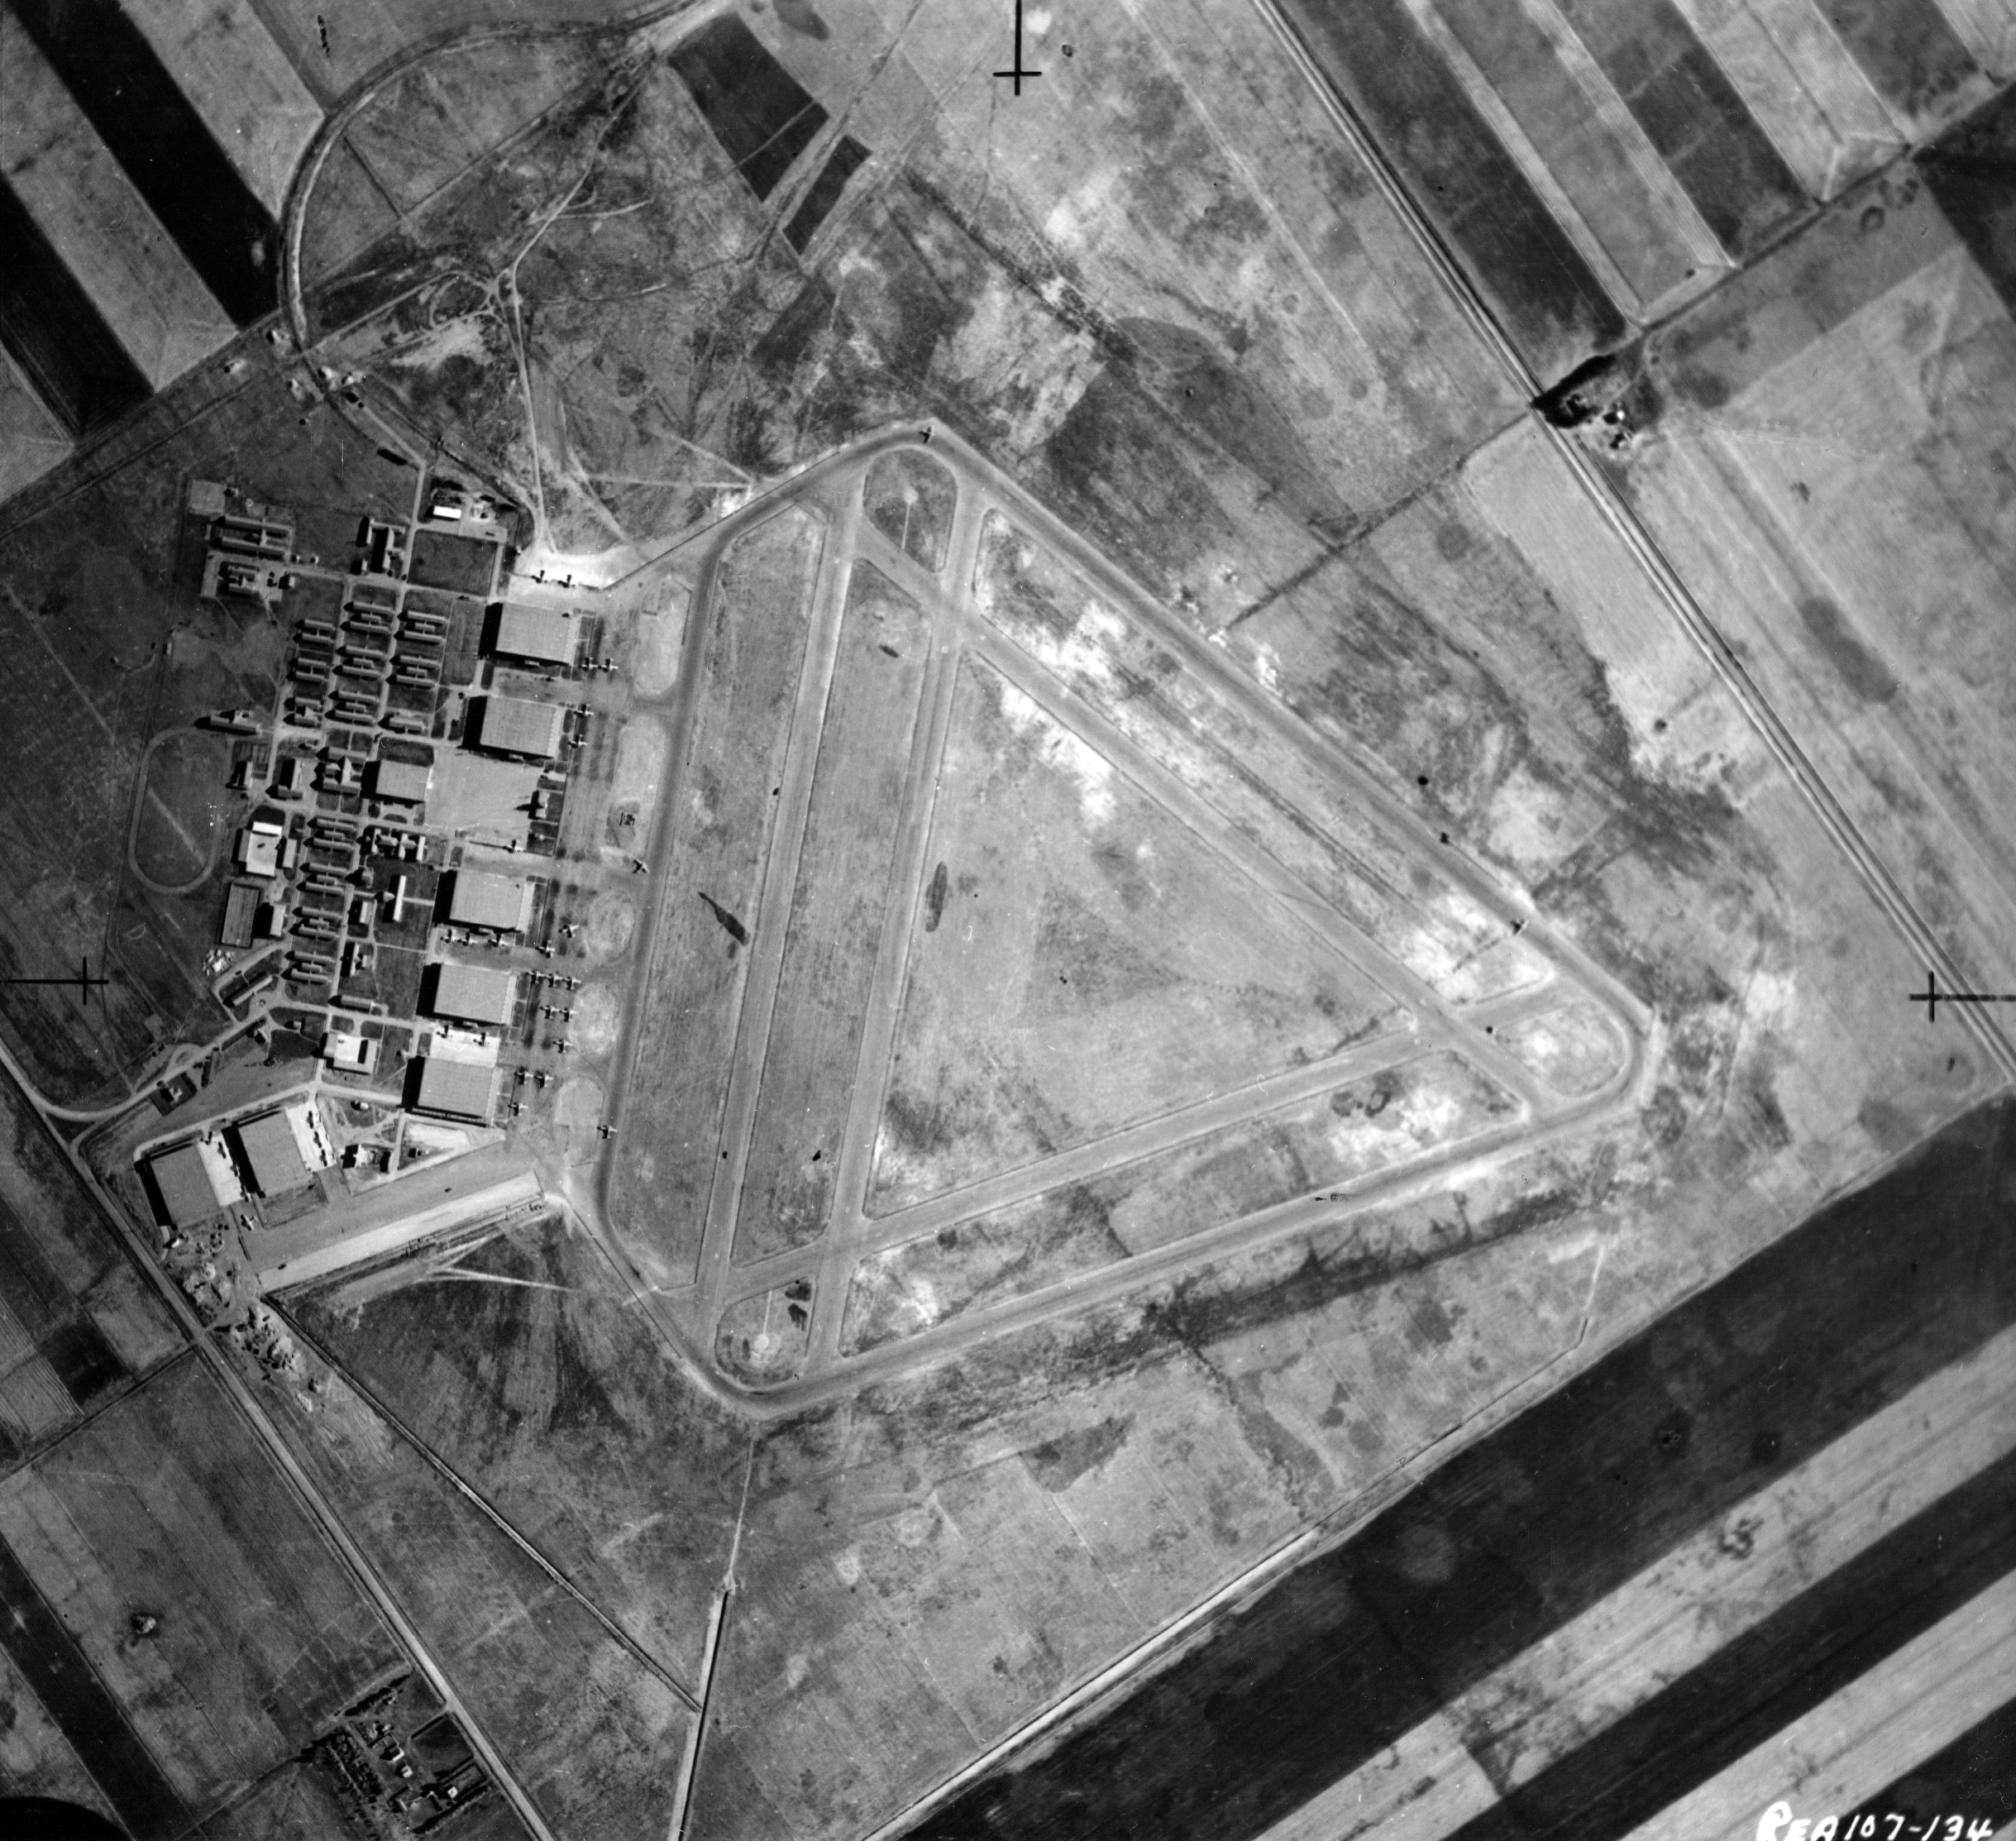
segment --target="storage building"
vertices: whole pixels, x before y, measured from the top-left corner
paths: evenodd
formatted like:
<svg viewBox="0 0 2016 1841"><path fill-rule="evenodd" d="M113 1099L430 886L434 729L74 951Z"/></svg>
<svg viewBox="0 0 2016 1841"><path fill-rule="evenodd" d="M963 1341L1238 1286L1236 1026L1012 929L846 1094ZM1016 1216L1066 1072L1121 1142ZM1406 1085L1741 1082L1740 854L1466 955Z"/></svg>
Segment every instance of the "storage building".
<svg viewBox="0 0 2016 1841"><path fill-rule="evenodd" d="M148 1167L170 1222L178 1228L187 1228L218 1212L227 1203L217 1192L209 1170L197 1144L186 1143L150 1160Z"/></svg>
<svg viewBox="0 0 2016 1841"><path fill-rule="evenodd" d="M418 806L427 801L431 779L431 767L427 764L384 759L374 763L370 796L382 801Z"/></svg>
<svg viewBox="0 0 2016 1841"><path fill-rule="evenodd" d="M328 1030L322 1035L321 1050L322 1057L336 1068L365 1074L375 1071L380 1048L378 1040L346 1031Z"/></svg>
<svg viewBox="0 0 2016 1841"><path fill-rule="evenodd" d="M552 759L560 750L566 710L559 705L492 695L475 704L474 743L486 751L540 760Z"/></svg>
<svg viewBox="0 0 2016 1841"><path fill-rule="evenodd" d="M450 896L449 919L456 925L481 927L499 932L523 932L529 926L533 899L532 884L524 879L486 872L463 868L455 873Z"/></svg>
<svg viewBox="0 0 2016 1841"><path fill-rule="evenodd" d="M434 986L428 1007L432 1015L501 1026L511 1020L514 1001L514 978L510 971L453 962L443 962L434 968Z"/></svg>
<svg viewBox="0 0 2016 1841"><path fill-rule="evenodd" d="M224 947L240 949L252 944L258 910L264 894L261 884L236 880L229 886L221 938Z"/></svg>
<svg viewBox="0 0 2016 1841"><path fill-rule="evenodd" d="M576 658L578 630L575 620L563 610L504 604L499 610L494 652L502 657L571 667Z"/></svg>
<svg viewBox="0 0 2016 1841"><path fill-rule="evenodd" d="M494 1066L429 1056L421 1064L416 1110L489 1123L495 1079Z"/></svg>
<svg viewBox="0 0 2016 1841"><path fill-rule="evenodd" d="M262 1196L271 1197L288 1193L308 1185L312 1178L284 1115L276 1112L241 1122L236 1128L238 1148L254 1189Z"/></svg>

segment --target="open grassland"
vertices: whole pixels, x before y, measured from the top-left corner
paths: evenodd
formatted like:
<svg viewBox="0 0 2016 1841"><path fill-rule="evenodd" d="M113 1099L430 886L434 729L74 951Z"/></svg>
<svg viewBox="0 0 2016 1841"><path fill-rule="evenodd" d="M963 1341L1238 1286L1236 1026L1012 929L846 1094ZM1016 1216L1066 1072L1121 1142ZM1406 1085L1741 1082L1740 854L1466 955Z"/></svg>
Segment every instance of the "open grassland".
<svg viewBox="0 0 2016 1841"><path fill-rule="evenodd" d="M304 1295L290 1308L304 1330L672 1672L685 1681L698 1679L709 1604L725 1561L747 1442L731 1421L681 1387L673 1368L603 1256L586 1238L544 1220L485 1242L438 1273L414 1273L391 1288L371 1279Z"/></svg>
<svg viewBox="0 0 2016 1841"><path fill-rule="evenodd" d="M1211 1271L1188 1293L1159 1286L1138 1303L1068 1318L968 1351L911 1381L867 1389L846 1413L812 1412L768 1433L758 1455L721 1665L695 1811L696 1831L711 1835L859 1833L1187 1606L1354 1479L1376 1475L1426 1426L1445 1427L1488 1399L1493 1374L1531 1368L1570 1338L1589 1272L1587 1260L1539 1258L1531 1237L1503 1257L1484 1244L1498 1230L1560 1243L1559 1222L1588 1191L1570 1172L1526 1166L1438 1203L1326 1229L1321 1238ZM1395 1277L1467 1246L1474 1263L1461 1272Z"/></svg>
<svg viewBox="0 0 2016 1841"><path fill-rule="evenodd" d="M944 569L958 494L952 476L938 462L910 447L880 456L869 467L863 485L863 509L871 524L910 558L934 574Z"/></svg>
<svg viewBox="0 0 2016 1841"><path fill-rule="evenodd" d="M291 1496L209 1371L191 1359L169 1367L0 1485L0 1538L68 1628L177 1794L193 1810L296 1753L374 1678L399 1662L399 1648ZM138 1609L152 1609L160 1620L152 1638L136 1643L129 1620Z"/></svg>
<svg viewBox="0 0 2016 1841"><path fill-rule="evenodd" d="M903 810L911 744L930 645L930 614L869 563L854 563L824 726L736 1230L737 1255L749 1258L805 1244L824 1231L852 1098L861 1038L891 889L892 854Z"/></svg>
<svg viewBox="0 0 2016 1841"><path fill-rule="evenodd" d="M690 742L662 833L663 884L647 980L638 1019L638 1047L623 1100L626 1125L610 1193L610 1217L643 1261L674 1281L692 1277L718 1159L719 1128L734 1048L748 955L723 916L746 932L755 915L805 647L821 526L810 513L792 508L739 537L720 561L709 605L699 692Z"/></svg>
<svg viewBox="0 0 2016 1841"><path fill-rule="evenodd" d="M1496 1031L1499 1045L1532 1071L1554 1092L1573 1099L1598 1091L1617 1074L1626 1050L1613 1020L1590 999L1578 996L1512 1021Z"/></svg>
<svg viewBox="0 0 2016 1841"><path fill-rule="evenodd" d="M1541 981L1546 974L1545 959L1359 802L1342 795L1333 775L1191 667L1179 651L1140 619L1127 618L1063 562L996 514L984 525L975 599L989 621L1150 758L1216 810L1235 830L1297 876L1378 947L1451 1004L1474 1002Z"/></svg>
<svg viewBox="0 0 2016 1841"><path fill-rule="evenodd" d="M1393 1009L1388 997L1256 890L1092 748L991 667L969 659L962 666L928 853L933 867L915 930L877 1150L871 1207L881 1213L1330 1054L1376 1031Z"/></svg>
<svg viewBox="0 0 2016 1841"><path fill-rule="evenodd" d="M843 1351L853 1354L1209 1230L1299 1198L1399 1168L1516 1120L1521 1110L1511 1097L1456 1056L1440 1052L1350 1083L1033 1198L960 1222L864 1258L853 1277L842 1337Z"/></svg>
<svg viewBox="0 0 2016 1841"><path fill-rule="evenodd" d="M286 1390L271 1407L281 1432L421 1633L475 1721L494 1742L555 1831L580 1841L622 1841L664 1831L688 1718L686 1704L452 1488L335 1371L309 1358L307 1374L320 1384L313 1396Z"/></svg>

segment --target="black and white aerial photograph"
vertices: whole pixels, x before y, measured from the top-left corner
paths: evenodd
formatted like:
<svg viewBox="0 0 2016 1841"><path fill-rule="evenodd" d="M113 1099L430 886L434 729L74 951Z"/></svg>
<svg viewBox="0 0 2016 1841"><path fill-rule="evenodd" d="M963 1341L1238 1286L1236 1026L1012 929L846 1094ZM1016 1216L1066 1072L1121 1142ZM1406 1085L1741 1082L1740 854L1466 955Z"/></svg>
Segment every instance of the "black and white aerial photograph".
<svg viewBox="0 0 2016 1841"><path fill-rule="evenodd" d="M2016 1841L2016 0L0 0L0 1841Z"/></svg>

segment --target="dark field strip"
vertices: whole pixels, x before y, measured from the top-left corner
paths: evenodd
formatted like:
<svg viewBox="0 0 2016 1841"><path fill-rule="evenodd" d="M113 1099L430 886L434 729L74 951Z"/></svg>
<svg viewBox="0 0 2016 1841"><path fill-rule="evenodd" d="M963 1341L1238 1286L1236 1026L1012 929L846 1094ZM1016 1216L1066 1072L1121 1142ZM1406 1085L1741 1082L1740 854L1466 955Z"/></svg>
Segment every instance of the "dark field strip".
<svg viewBox="0 0 2016 1841"><path fill-rule="evenodd" d="M1976 1109L1863 1190L1832 1203L1706 1290L1687 1300L1517 1419L1466 1450L1343 1547L1309 1563L1115 1711L1023 1768L977 1784L919 1831L932 1837L1249 1837L1392 1744L1425 1716L1599 1600L1649 1564L2016 1319L2016 1239L2005 1227L2016 1193L2016 1104L2003 1100ZM1953 1575L2008 1566L2005 1510L1985 1506Z"/></svg>
<svg viewBox="0 0 2016 1841"><path fill-rule="evenodd" d="M1932 0L1822 0L1819 7L1872 86L1899 109L1914 113L1932 104L1975 74L1978 67Z"/></svg>
<svg viewBox="0 0 2016 1841"><path fill-rule="evenodd" d="M277 227L243 181L141 32L112 0L7 0L153 213L234 323L243 327L270 313L276 305Z"/></svg>
<svg viewBox="0 0 2016 1841"><path fill-rule="evenodd" d="M1719 67L1670 0L1563 0L1563 13L1724 248L1733 256L1745 256L1808 203L1805 192Z"/></svg>
<svg viewBox="0 0 2016 1841"><path fill-rule="evenodd" d="M736 1231L736 1255L749 1259L805 1244L824 1231L852 1097L861 1040L880 944L910 754L929 649L929 621L927 613L868 562L854 564L817 765Z"/></svg>
<svg viewBox="0 0 2016 1841"><path fill-rule="evenodd" d="M78 1645L4 1542L0 1543L0 1643L136 1840L179 1834L190 1818L183 1803Z"/></svg>
<svg viewBox="0 0 2016 1841"><path fill-rule="evenodd" d="M695 1268L719 1150L720 1123L733 1059L748 953L722 915L746 932L754 921L809 630L819 528L807 514L791 509L738 538L722 561L709 605L700 690L689 746L667 822L667 867L641 1015L638 1054L623 1096L624 1117L635 1123L623 1137L610 1209L617 1227L682 1273Z"/></svg>
<svg viewBox="0 0 2016 1841"><path fill-rule="evenodd" d="M710 25L677 47L669 60L685 83L711 130L759 199L767 198L827 120L826 112L757 40L741 18L730 15Z"/></svg>
<svg viewBox="0 0 2016 1841"><path fill-rule="evenodd" d="M1595 351L1621 342L1627 330L1618 310L1409 14L1402 0L1279 0L1283 12L1297 29L1311 54L1384 149L1412 193L1501 317L1507 333L1545 384L1562 375Z"/></svg>
<svg viewBox="0 0 2016 1841"><path fill-rule="evenodd" d="M1918 162L1929 190L2009 312L2016 315L2016 89L2008 90L1947 134Z"/></svg>
<svg viewBox="0 0 2016 1841"><path fill-rule="evenodd" d="M9 185L0 179L0 337L41 399L73 436L88 433L147 399L149 385Z"/></svg>
<svg viewBox="0 0 2016 1841"><path fill-rule="evenodd" d="M793 249L802 252L839 199L849 179L867 157L869 150L850 136L842 136L811 187L808 190L784 230L786 239Z"/></svg>
<svg viewBox="0 0 2016 1841"><path fill-rule="evenodd" d="M1814 1585L1584 1745L1512 1792L1505 1802L1456 1831L1457 1841L1517 1841L1541 1834L1555 1841L1616 1841L1722 1772L1952 1614L2016 1566L2016 1454L1981 1472Z"/></svg>
<svg viewBox="0 0 2016 1841"><path fill-rule="evenodd" d="M1913 1829L1934 1817L1962 1816L1964 1831L1982 1819L1998 1829L2016 1818L2016 1699L1999 1707L1955 1741L1861 1805L1841 1823L1840 1834L1848 1836L1863 1815L1877 1816L1876 1841L1890 1841L1892 1825L1881 1819L1894 1813L1904 1815ZM1942 1822L1938 1841L1944 1841L1947 1830Z"/></svg>
<svg viewBox="0 0 2016 1841"><path fill-rule="evenodd" d="M131 1377L95 1323L84 1315L70 1290L37 1241L36 1235L9 1207L0 1203L0 1293L77 1404L83 1408Z"/></svg>

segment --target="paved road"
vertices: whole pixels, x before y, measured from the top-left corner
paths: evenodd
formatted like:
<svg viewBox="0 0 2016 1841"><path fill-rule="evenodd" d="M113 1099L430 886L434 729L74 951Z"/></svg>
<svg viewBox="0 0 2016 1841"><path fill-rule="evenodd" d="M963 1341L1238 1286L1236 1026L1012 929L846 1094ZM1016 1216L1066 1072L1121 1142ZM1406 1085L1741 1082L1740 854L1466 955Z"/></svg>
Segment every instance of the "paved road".
<svg viewBox="0 0 2016 1841"><path fill-rule="evenodd" d="M738 1394L711 1373L710 1328L726 1304L809 1277L815 1290L805 1377L757 1395L766 1413L789 1410L1128 1291L1235 1247L1259 1247L1358 1208L1438 1189L1505 1156L1572 1136L1636 1105L1648 1069L1644 1013L1604 973L1512 899L1493 875L1441 844L1350 758L1266 700L1180 620L1156 605L980 457L942 429L931 430L927 452L949 468L961 489L943 577L924 571L867 523L859 509L859 483L877 454L922 441L922 430L896 428L815 465L707 533L673 705L671 766L652 853L667 863L682 761L690 738L716 558L743 528L789 502L806 504L827 521L776 828L757 911L721 1135L724 1159L713 1190L694 1287L670 1298L647 1285L609 1225L601 1196L569 1191L685 1364L714 1391ZM958 659L967 651L987 660L1105 755L1264 895L1395 998L1402 1026L1330 1061L1244 1086L880 1221L862 1210L945 743ZM1256 1213L1188 1240L850 1359L840 1353L848 1279L862 1255L1212 1131L1306 1095L1440 1048L1460 1054L1517 1098L1517 1118L1402 1168ZM1149 624L1221 700L1310 763L1308 776L1364 811L1397 848L1431 861L1461 894L1522 936L1558 969L1548 982L1459 1009L1355 928L1215 807L1210 798L986 622L971 598L982 524L990 510L1001 512L1063 557L1102 595ZM938 611L917 741L905 775L888 912L868 1002L829 1229L813 1246L738 1265L734 1229L774 1011L849 571L864 558ZM1492 1031L1560 1001L1565 984L1594 995L1617 1031L1617 1066L1598 1092L1565 1102L1498 1044ZM652 909L633 960L633 1008L646 1004L657 906L676 895L653 880ZM625 1131L649 1131L649 1120L627 1117L627 1073L616 1079L610 1105Z"/></svg>
<svg viewBox="0 0 2016 1841"><path fill-rule="evenodd" d="M226 1351L211 1337L118 1204L67 1140L60 1140L75 1169L203 1361L210 1368L367 1599L389 1626L466 1735L480 1761L536 1841L556 1841L535 1803L456 1690L442 1666L367 1556L354 1540L338 1512L306 1472ZM0 1067L40 1111L42 1102L14 1054L0 1045Z"/></svg>

